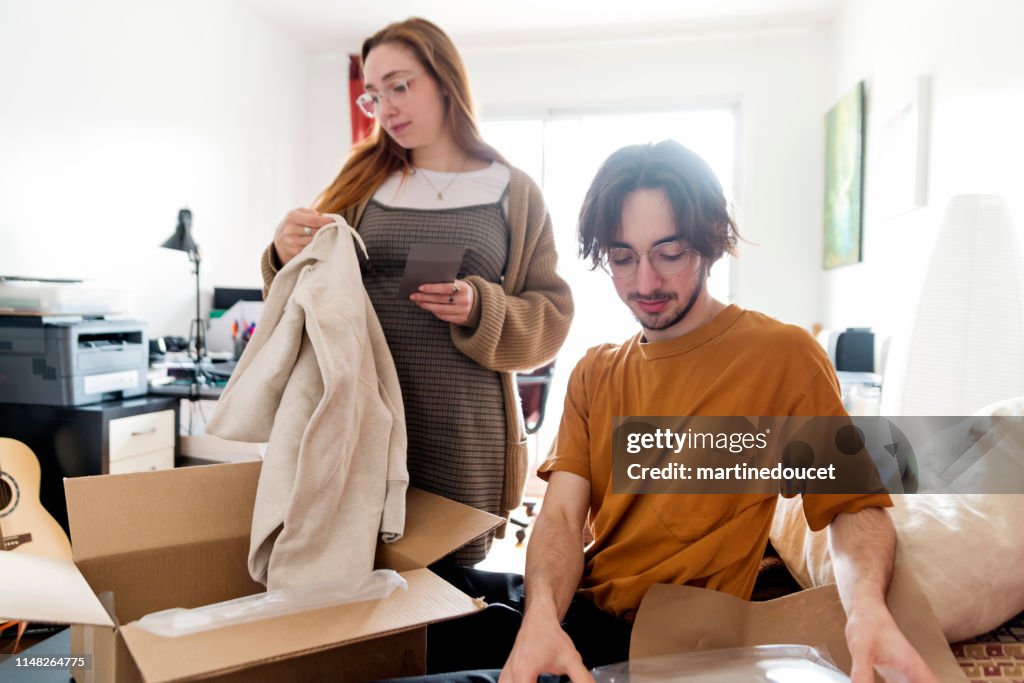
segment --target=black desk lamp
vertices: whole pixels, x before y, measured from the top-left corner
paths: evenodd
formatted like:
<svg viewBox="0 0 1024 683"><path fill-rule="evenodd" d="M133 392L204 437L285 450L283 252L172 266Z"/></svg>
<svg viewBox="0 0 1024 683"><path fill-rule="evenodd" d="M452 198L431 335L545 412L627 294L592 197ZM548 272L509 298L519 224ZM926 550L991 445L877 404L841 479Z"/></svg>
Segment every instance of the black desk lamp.
<svg viewBox="0 0 1024 683"><path fill-rule="evenodd" d="M200 272L200 259L199 248L191 234L192 214L189 209L181 209L178 214L178 219L175 233L160 246L160 247L186 252L194 266L196 304L195 316L190 325L189 348L190 354L197 365L207 356L205 326L201 316L199 270Z"/></svg>

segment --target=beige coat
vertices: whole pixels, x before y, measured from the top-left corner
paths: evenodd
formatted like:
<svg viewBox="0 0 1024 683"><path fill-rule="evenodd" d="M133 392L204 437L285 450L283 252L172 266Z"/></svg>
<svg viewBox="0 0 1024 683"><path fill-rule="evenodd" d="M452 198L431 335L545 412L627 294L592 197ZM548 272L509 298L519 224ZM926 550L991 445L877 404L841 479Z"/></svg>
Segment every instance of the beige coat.
<svg viewBox="0 0 1024 683"><path fill-rule="evenodd" d="M363 285L353 242L359 235L338 217L339 223L321 229L308 247L280 271L267 297L265 309L206 430L226 439L269 443L257 490L249 557L250 575L273 589L366 575L372 570L378 533L393 541L403 533L407 484L405 422L397 374L381 328Z"/></svg>
<svg viewBox="0 0 1024 683"><path fill-rule="evenodd" d="M466 278L475 290L475 305L465 325L451 324L452 341L457 348L484 367L501 372L507 425L505 481L501 508L509 512L520 504L527 474L528 458L525 433L514 373L539 367L553 360L568 334L573 314L573 302L568 284L556 273L557 259L551 221L540 189L525 173L511 166L508 208L509 245L504 278L501 284L490 283L474 275ZM264 252L261 263L266 292L280 267L271 245ZM358 227L367 201L342 213L351 225Z"/></svg>

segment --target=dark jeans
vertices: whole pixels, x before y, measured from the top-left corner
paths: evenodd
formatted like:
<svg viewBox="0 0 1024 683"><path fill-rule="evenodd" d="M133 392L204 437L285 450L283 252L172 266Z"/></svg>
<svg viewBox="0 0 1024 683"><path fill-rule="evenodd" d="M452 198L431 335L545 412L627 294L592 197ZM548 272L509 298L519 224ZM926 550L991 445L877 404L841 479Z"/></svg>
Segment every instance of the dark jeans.
<svg viewBox="0 0 1024 683"><path fill-rule="evenodd" d="M427 676L399 680L438 683L442 681L464 681L474 683L495 682L511 650L521 623L524 604L523 577L517 574L489 572L440 563L429 568L458 589L473 597L480 597L488 604L486 608L469 616L429 626L427 632ZM628 657L629 644L632 625L595 607L592 602L577 595L573 600L561 625L570 637L588 668L625 661ZM545 677L540 680L558 681L558 676ZM451 672L461 672L454 677Z"/></svg>

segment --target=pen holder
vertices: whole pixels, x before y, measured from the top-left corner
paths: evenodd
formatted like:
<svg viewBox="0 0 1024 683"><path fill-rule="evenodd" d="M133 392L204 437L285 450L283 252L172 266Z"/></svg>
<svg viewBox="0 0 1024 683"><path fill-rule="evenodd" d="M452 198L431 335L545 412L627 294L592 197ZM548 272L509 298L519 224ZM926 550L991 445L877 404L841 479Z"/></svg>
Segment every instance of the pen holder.
<svg viewBox="0 0 1024 683"><path fill-rule="evenodd" d="M234 343L234 347L233 356L235 361L239 360L244 350L248 343L248 340L243 338L244 337L240 336L236 338Z"/></svg>

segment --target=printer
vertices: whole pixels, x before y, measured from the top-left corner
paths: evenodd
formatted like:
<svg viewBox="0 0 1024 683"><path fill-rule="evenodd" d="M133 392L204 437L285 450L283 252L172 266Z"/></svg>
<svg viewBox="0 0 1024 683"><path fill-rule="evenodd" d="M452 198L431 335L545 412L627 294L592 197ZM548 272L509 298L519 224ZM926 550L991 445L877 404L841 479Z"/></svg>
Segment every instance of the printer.
<svg viewBox="0 0 1024 683"><path fill-rule="evenodd" d="M60 406L74 406L101 401L147 394L148 342L145 323L137 321L71 315L0 315L0 402Z"/></svg>

